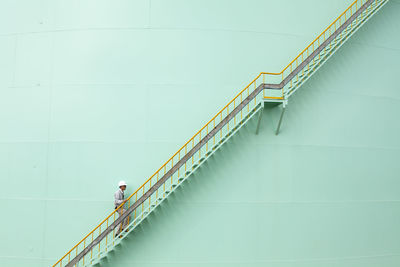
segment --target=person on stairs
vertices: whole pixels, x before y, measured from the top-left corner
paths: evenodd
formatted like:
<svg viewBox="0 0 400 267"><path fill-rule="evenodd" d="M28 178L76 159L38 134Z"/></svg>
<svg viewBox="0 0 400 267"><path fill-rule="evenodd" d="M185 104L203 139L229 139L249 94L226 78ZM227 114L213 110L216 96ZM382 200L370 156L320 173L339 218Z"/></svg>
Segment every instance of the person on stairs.
<svg viewBox="0 0 400 267"><path fill-rule="evenodd" d="M114 205L116 210L118 208L118 210L117 211L119 215L120 216L126 212L126 210L123 205L119 208L120 204L125 204L127 200L124 200L124 192L126 189L127 185L125 181L120 181L118 184L119 189L114 193ZM126 217L124 221L118 225L116 229L115 236L118 236L124 229L124 228L128 226L129 222L129 217L130 216Z"/></svg>

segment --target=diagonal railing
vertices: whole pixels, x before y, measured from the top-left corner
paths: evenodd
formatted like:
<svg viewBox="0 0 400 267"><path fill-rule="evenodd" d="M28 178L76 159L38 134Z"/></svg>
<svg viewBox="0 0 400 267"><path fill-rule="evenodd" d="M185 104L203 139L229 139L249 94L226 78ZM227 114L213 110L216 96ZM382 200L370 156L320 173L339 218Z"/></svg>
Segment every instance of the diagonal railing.
<svg viewBox="0 0 400 267"><path fill-rule="evenodd" d="M265 85L265 89L279 90L281 94L273 96L268 95L265 90L263 97L267 99L276 99L280 100L287 99L295 90L294 86L300 81L303 76L312 70L312 66L321 61L324 50L331 50L339 47L341 43L338 44L334 41L338 39L341 40L346 39L346 34L350 33L350 35L370 17L374 12L374 10L377 10L388 1L370 0L360 0L354 2L319 35L301 52L279 73L261 72L265 74L268 81L272 81Z"/></svg>
<svg viewBox="0 0 400 267"><path fill-rule="evenodd" d="M330 25L293 60L279 73L262 72L225 106L191 138L140 187L127 198L127 203L118 207L118 209L126 208L126 212L119 216L116 209L52 266L79 266L90 265L101 258L127 235L178 186L252 117L262 106L262 101L286 101L343 43L348 38L371 16L389 0L356 0ZM115 237L116 228L124 219L129 221L129 229Z"/></svg>

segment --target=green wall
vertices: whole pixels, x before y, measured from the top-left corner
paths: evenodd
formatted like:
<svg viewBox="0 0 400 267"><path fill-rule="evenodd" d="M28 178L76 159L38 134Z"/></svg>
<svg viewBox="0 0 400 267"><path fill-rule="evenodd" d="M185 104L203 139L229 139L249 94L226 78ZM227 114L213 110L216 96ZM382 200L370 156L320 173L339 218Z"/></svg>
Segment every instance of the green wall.
<svg viewBox="0 0 400 267"><path fill-rule="evenodd" d="M347 0L329 1L264 1L260 0L232 1L143 0L139 1L59 1L49 0L21 1L2 0L0 4L0 180L0 208L3 213L0 231L0 266L49 266L67 251L113 209L113 193L120 178L129 182L128 192L132 192L260 71L279 71L352 2ZM256 120L251 121L213 156L103 262L103 266L197 266L345 267L400 266L400 167L398 163L400 144L400 89L396 80L400 69L400 0L391 1L362 28L290 99L280 135L273 135L280 110L273 107L265 110L259 135L254 135Z"/></svg>

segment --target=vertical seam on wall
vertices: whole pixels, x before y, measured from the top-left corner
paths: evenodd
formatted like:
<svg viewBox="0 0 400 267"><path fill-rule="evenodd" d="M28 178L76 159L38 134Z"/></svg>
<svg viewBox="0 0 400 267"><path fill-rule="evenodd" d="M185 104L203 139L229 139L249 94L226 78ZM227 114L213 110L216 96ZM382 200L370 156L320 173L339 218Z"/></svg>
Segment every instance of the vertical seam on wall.
<svg viewBox="0 0 400 267"><path fill-rule="evenodd" d="M13 54L14 52L13 59L13 70L11 83L11 87L14 87L15 85L16 76L17 62L17 53L18 39L18 35L19 34L15 35L14 45L14 49Z"/></svg>
<svg viewBox="0 0 400 267"><path fill-rule="evenodd" d="M45 259L46 235L46 230L47 226L46 222L47 218L47 202L51 200L48 199L48 194L49 172L50 148L51 144L51 132L52 110L53 91L54 77L54 65L55 59L54 61L55 49L55 40L54 33L47 33L51 35L50 36L51 48L49 52L51 53L51 62L49 66L50 70L48 75L49 79L48 92L48 107L47 130L47 137L46 154L46 158L44 194L45 197L44 202L44 210L43 219L44 217L43 226L44 224L43 231L42 254L42 259Z"/></svg>
<svg viewBox="0 0 400 267"><path fill-rule="evenodd" d="M148 28L151 28L151 0L147 0L149 1L148 8L149 9L148 14Z"/></svg>

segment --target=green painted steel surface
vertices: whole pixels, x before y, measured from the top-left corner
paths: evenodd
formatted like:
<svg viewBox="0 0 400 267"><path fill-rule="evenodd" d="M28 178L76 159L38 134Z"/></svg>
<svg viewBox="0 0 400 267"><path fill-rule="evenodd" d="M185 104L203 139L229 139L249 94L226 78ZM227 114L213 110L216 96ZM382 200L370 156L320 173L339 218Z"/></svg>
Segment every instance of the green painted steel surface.
<svg viewBox="0 0 400 267"><path fill-rule="evenodd" d="M0 115L1 126L0 139L0 206L3 213L0 234L0 266L47 266L53 263L110 212L116 182L122 178L128 181L131 193L188 138L259 71L279 71L343 10L352 1L332 1L328 4L320 1L205 1L199 2L171 0L131 1L43 1L26 2L22 11L20 1L5 1L0 4L3 22L0 27ZM396 76L400 69L399 0L391 1L351 38L290 100L279 136L273 135L280 113L279 108L266 108L259 135L255 135L256 118L236 135L185 183L103 262L105 266L398 266L400 262L400 231L399 172L400 126L398 121L400 92Z"/></svg>

